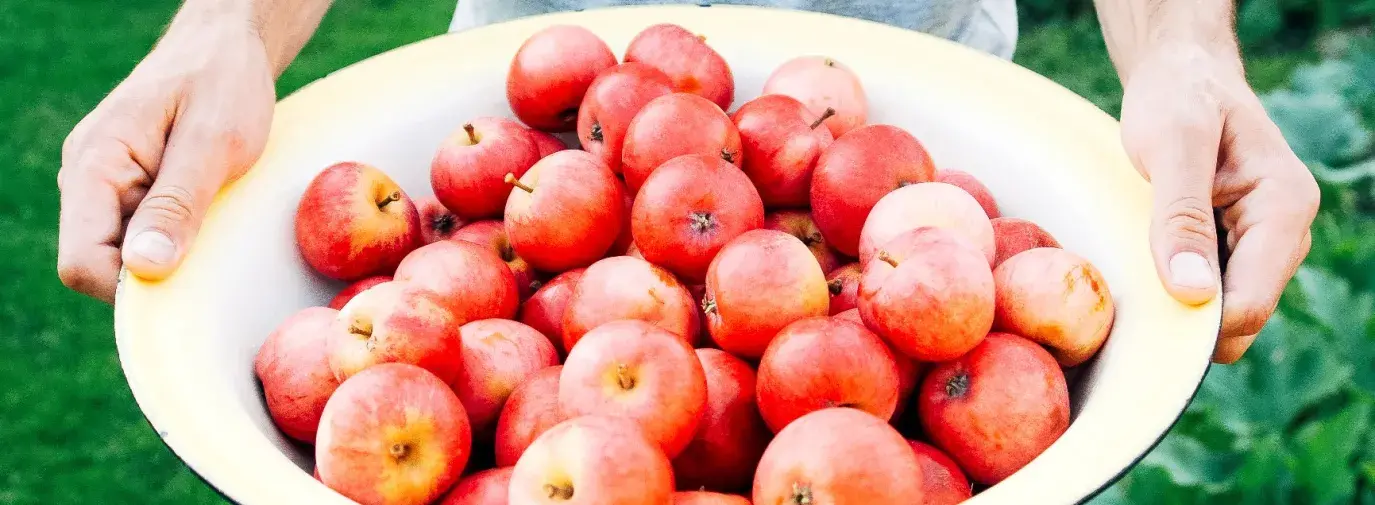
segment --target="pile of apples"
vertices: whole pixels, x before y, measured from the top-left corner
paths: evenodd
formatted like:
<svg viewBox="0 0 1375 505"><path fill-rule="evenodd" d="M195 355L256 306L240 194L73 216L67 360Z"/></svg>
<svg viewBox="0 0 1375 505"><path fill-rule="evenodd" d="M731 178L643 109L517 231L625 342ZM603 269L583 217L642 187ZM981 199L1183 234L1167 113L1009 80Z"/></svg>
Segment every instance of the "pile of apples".
<svg viewBox="0 0 1375 505"><path fill-rule="evenodd" d="M560 25L535 33L514 53L506 93L514 117L472 117L436 148L431 169L434 198L414 200L379 168L354 160L326 167L304 191L295 220L299 251L311 269L346 286L329 304L292 314L265 340L255 364L271 417L284 434L315 447L316 479L363 504L954 504L1018 471L1055 441L1070 425L1066 371L1089 360L1105 342L1114 317L1114 302L1101 272L1031 221L1000 216L995 197L969 173L937 166L917 138L899 127L867 123L868 104L859 77L831 57L801 56L776 68L758 97L728 114L736 87L728 63L702 38L675 24L658 24L641 31L619 61L604 41L583 27ZM576 133L576 149L554 135Z"/></svg>

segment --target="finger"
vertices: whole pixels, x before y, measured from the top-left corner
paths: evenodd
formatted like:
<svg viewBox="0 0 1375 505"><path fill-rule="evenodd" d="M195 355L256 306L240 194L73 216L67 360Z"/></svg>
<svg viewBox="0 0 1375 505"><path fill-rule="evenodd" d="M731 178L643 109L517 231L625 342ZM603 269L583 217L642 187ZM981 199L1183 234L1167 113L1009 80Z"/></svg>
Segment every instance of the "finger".
<svg viewBox="0 0 1375 505"><path fill-rule="evenodd" d="M1257 337L1256 333L1248 335L1221 338L1219 340L1212 359L1215 362L1221 364L1233 364L1241 358Z"/></svg>
<svg viewBox="0 0 1375 505"><path fill-rule="evenodd" d="M118 162L87 156L67 170L60 196L59 235L57 262L57 273L62 283L71 289L110 303L113 299L120 265L119 245L122 228L122 217L117 184L104 174L140 169L129 160L125 159L126 166L117 168L101 168Z"/></svg>
<svg viewBox="0 0 1375 505"><path fill-rule="evenodd" d="M1279 184L1268 180L1258 185L1256 190L1241 201L1239 206L1245 214L1239 220L1237 245L1231 256L1224 280L1223 310L1221 338L1236 337L1258 333L1272 314L1286 285L1296 272L1311 245L1311 236L1307 231L1307 223L1300 213L1291 211L1291 206L1283 204L1285 195L1277 194Z"/></svg>

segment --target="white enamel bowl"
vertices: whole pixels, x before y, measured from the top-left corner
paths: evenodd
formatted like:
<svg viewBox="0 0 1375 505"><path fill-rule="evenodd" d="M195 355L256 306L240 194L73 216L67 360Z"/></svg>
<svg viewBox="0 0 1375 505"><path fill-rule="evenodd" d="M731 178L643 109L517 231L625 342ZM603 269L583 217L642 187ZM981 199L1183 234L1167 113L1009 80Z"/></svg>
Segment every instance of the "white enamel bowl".
<svg viewBox="0 0 1375 505"><path fill-rule="evenodd" d="M536 17L433 38L379 55L323 78L278 103L267 152L247 175L220 193L183 267L170 279L155 283L128 276L121 283L114 312L118 350L132 393L152 426L184 463L229 499L243 504L348 503L311 477L311 453L281 436L270 421L252 371L253 356L266 335L284 318L303 307L324 304L340 286L312 274L299 257L293 242L293 212L303 189L318 171L339 160L363 160L387 171L413 195L430 195L427 167L441 138L476 115L511 115L504 94L505 71L515 50L527 36L552 23L579 23L603 37L619 56L635 33L652 23L673 21L703 35L730 63L737 79L735 107L758 94L766 75L789 57L823 53L845 62L861 76L871 101L871 122L900 125L922 140L940 166L967 170L988 185L1006 215L1030 218L1051 232L1064 246L1090 259L1106 276L1118 310L1111 338L1074 387L1075 415L1067 433L1024 469L974 498L973 504L1057 504L1083 501L1115 480L1158 442L1185 409L1207 369L1219 323L1220 302L1192 308L1173 301L1160 286L1148 249L1149 186L1132 168L1120 145L1116 121L1080 97L1026 69L946 41L880 24L820 14L747 7L620 7Z"/></svg>

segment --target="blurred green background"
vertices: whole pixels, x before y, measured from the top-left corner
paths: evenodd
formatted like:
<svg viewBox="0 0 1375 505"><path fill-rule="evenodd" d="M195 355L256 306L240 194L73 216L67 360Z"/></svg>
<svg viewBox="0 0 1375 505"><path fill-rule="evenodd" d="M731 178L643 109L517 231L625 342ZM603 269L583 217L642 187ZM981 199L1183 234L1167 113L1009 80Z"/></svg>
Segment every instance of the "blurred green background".
<svg viewBox="0 0 1375 505"><path fill-rule="evenodd" d="M1239 365L1213 368L1193 406L1163 444L1095 503L1172 503L1375 504L1375 348L1370 321L1375 304L1375 169L1370 130L1375 123L1375 47L1369 36L1375 0L1251 0L1242 3L1238 24L1250 79L1297 152L1309 163L1324 188L1323 209L1313 230L1313 251L1282 302L1281 310ZM0 307L0 494L0 504L77 503L192 503L221 501L167 451L141 417L123 379L113 344L110 308L65 290L57 280L54 266L58 199L55 181L62 141L70 129L125 75L153 43L178 5L175 0L98 0L26 1L0 1L0 167ZM278 83L282 95L339 67L402 44L445 31L454 0L338 0L316 36ZM1090 3L1084 1L1020 0L1023 33L1015 60L1084 95L1115 116L1120 103L1120 87L1103 45Z"/></svg>

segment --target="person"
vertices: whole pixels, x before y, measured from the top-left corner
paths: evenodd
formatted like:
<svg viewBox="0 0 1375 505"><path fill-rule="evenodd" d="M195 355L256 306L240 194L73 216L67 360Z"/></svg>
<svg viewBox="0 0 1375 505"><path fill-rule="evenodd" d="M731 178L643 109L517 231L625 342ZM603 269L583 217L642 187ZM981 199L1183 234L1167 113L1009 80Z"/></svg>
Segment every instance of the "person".
<svg viewBox="0 0 1375 505"><path fill-rule="evenodd" d="M1314 178L1290 148L1246 81L1234 29L1235 7L1232 0L1096 0L1097 13L1111 59L1124 86L1120 136L1127 155L1153 188L1153 218L1149 233L1155 267L1166 290L1182 303L1201 304L1223 293L1223 315L1214 362L1231 363L1243 354L1277 306L1281 292L1308 251L1320 194ZM61 202L57 272L65 286L108 302L112 300L121 264L136 276L164 279L177 267L217 189L245 172L264 149L275 100L274 82L316 29L331 0L186 0L155 47L71 132L64 144L58 180ZM949 38L1007 59L1017 40L1014 0L738 0L731 2L814 10L881 21ZM614 4L671 3L636 0L458 0L451 29L460 30L526 15ZM1218 230L1225 231L1226 271L1221 273Z"/></svg>

